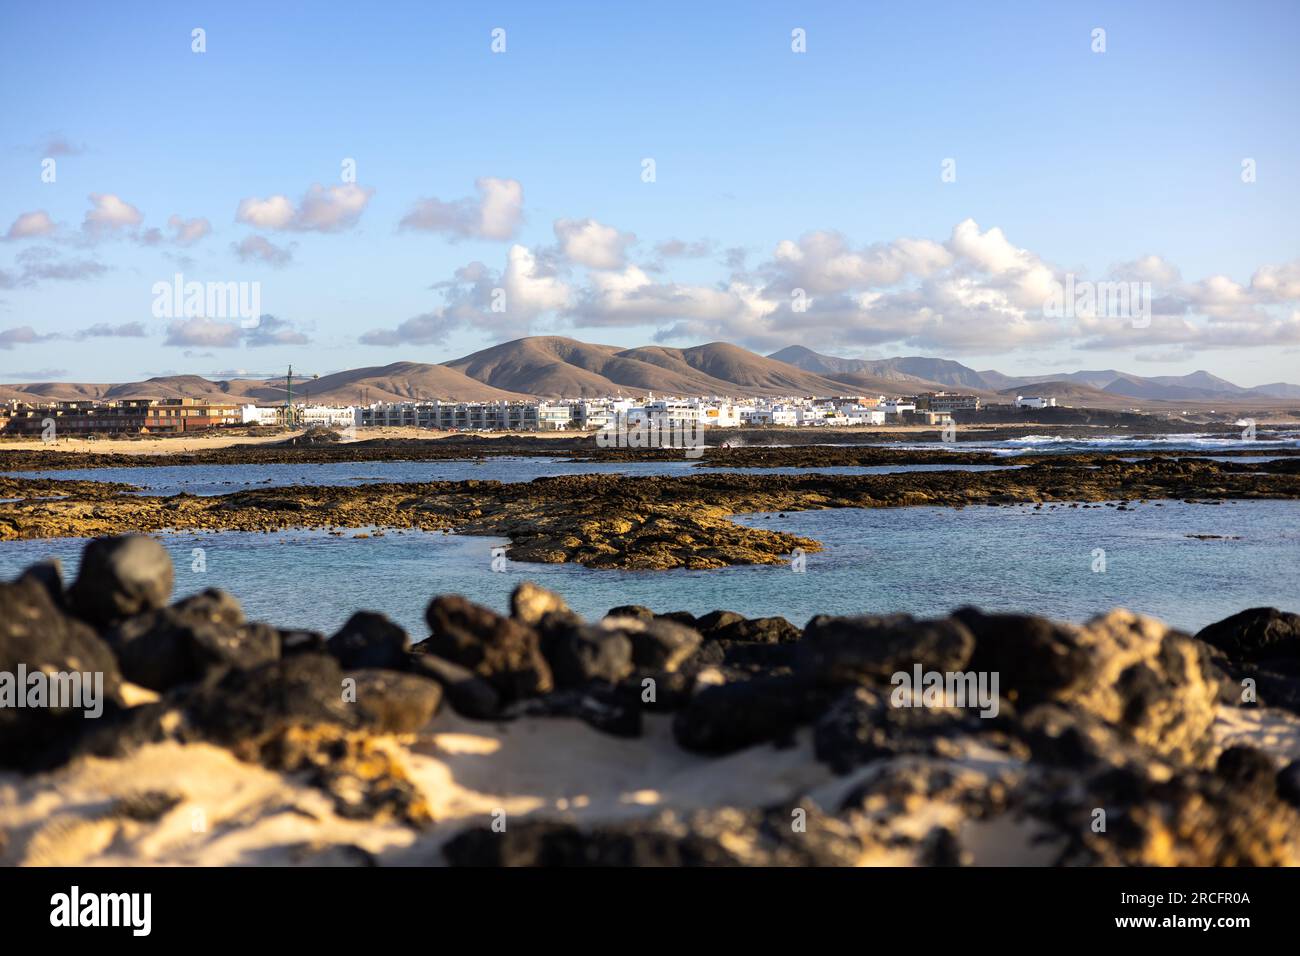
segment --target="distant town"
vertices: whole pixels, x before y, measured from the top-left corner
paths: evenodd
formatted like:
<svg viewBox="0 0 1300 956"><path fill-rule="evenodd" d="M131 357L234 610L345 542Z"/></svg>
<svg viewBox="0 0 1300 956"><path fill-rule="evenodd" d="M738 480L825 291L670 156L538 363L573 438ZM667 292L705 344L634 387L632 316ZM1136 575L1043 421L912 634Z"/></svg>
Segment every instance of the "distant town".
<svg viewBox="0 0 1300 956"><path fill-rule="evenodd" d="M610 398L561 400L453 402L441 401L378 402L365 405L296 404L290 401L273 404L245 404L189 398L140 398L111 401L92 400L36 402L10 401L0 405L0 432L19 435L87 435L178 434L241 426L353 428L406 427L445 431L557 431L631 427L651 422L662 428L705 426L719 428L765 426L804 427L842 427L905 424L944 425L953 421L953 413L991 408L975 395L937 390L907 397L865 396L808 397L798 396L774 399L711 397ZM1019 396L1006 409L1039 409L1058 405L1055 397Z"/></svg>

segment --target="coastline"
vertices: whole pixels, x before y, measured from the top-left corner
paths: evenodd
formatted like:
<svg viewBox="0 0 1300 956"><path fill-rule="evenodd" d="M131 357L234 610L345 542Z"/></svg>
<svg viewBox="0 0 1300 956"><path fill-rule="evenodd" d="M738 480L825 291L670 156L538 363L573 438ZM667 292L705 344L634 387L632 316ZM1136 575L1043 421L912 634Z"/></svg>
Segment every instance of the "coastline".
<svg viewBox="0 0 1300 956"><path fill-rule="evenodd" d="M508 617L443 594L428 606L429 638L406 634L378 613L361 612L330 637L245 622L234 596L211 590L169 605L172 569L158 545L135 537L88 545L86 571L66 589L55 569L38 567L0 589L0 671L21 660L58 669L76 658L106 670L111 701L102 721L49 710L1 710L0 863L31 865L156 864L521 865L570 862L767 864L1252 865L1300 864L1300 683L1280 665L1300 643L1300 617L1262 609L1237 615L1190 637L1121 610L1076 627L1025 615L985 615L970 608L939 619L816 617L804 625L719 611L702 617L616 607L601 621L582 621L556 595L524 583L516 590ZM948 704L918 708L891 705L891 673L915 668L999 674L999 708L991 719ZM37 621L60 641L27 642L19 621ZM1242 701L1242 678L1258 682L1259 701ZM1105 808L1109 829L1097 832L1095 808Z"/></svg>

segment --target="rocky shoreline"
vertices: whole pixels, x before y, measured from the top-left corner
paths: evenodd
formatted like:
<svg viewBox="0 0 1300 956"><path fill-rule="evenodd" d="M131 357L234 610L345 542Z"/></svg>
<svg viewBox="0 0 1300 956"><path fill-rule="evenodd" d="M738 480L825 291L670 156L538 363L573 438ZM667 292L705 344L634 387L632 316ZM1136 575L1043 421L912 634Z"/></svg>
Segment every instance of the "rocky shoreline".
<svg viewBox="0 0 1300 956"><path fill-rule="evenodd" d="M478 460L496 457L553 457L592 461L682 461L681 449L599 447L594 436L558 437L458 435L434 439L388 438L341 441L335 432L322 432L265 444L244 443L198 451L136 454L0 448L0 472L47 471L80 469L262 464L305 464L347 462ZM1017 439L1030 434L1024 429L988 428L959 431L960 442L943 442L941 429L937 428L894 435L874 431L773 428L765 429L707 429L700 466L758 467L852 465L961 464L998 464L1009 460L986 451L962 449L963 441ZM1032 432L1064 439L1105 437L1135 441L1153 437L1149 431L1045 426ZM1154 449L1141 452L1142 457L1183 457L1188 451ZM1256 455L1261 452L1231 448L1214 454L1229 457ZM1267 449L1266 454L1281 456L1300 456L1300 448ZM1018 464L1057 456L1030 454L1013 459ZM1111 453L1101 451L1077 456L1103 458ZM1239 428L1222 433L1228 439L1239 438ZM1270 433L1262 428L1258 436L1265 439ZM933 448L902 447L933 444Z"/></svg>
<svg viewBox="0 0 1300 956"><path fill-rule="evenodd" d="M0 862L11 864L165 863L846 865L851 864L1295 865L1300 852L1300 615L1252 608L1192 636L1120 610L1076 627L1037 617L963 610L944 618L818 616L800 626L784 619L615 608L601 621L583 621L555 594L523 583L506 617L454 595L433 596L427 611L428 634L412 636L376 611L358 611L331 636L246 621L235 596L211 589L172 603L173 567L155 539L133 535L89 542L78 578L66 588L56 565L37 565L0 588L0 671L99 672L106 697L97 720L69 707L0 708ZM914 670L997 675L994 715L947 701L904 707L893 694L897 675Z"/></svg>
<svg viewBox="0 0 1300 956"><path fill-rule="evenodd" d="M327 529L340 535L359 528L406 529L508 537L511 560L550 563L575 562L589 567L646 570L680 568L702 569L787 561L794 548L820 550L817 541L777 530L743 527L730 519L734 514L853 507L967 506L1112 507L1127 509L1167 499L1214 503L1230 499L1300 499L1300 459L1242 463L1193 458L1152 458L1131 462L1112 457L1047 459L1009 470L924 472L862 476L713 473L681 477L559 476L518 483L483 481L265 488L207 497L182 494L165 497L137 495L126 486L13 478L0 479L6 501L0 501L0 540L64 537L94 537L132 532L223 531L270 532L293 528Z"/></svg>

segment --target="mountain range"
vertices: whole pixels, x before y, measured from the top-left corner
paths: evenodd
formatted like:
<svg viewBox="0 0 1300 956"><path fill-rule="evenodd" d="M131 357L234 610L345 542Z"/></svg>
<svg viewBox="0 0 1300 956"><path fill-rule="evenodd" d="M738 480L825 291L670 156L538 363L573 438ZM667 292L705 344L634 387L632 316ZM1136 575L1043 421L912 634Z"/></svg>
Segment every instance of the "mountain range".
<svg viewBox="0 0 1300 956"><path fill-rule="evenodd" d="M1017 394L1054 396L1068 404L1111 407L1169 403L1266 403L1300 399L1300 386L1280 382L1246 389L1202 370L1184 376L1142 376L1111 370L1010 377L994 370L977 371L952 360L915 356L873 360L829 356L798 345L764 356L722 341L683 349L649 346L631 348L587 343L559 336L535 336L509 341L442 364L403 362L346 370L322 376L297 377L293 391L298 400L347 404L434 399L476 401L505 399L664 395L762 396L871 394L902 395L941 389L978 393L995 402ZM212 380L194 375L176 375L118 384L48 383L0 385L0 401L100 400L188 397L246 403L279 403L285 398L284 378Z"/></svg>

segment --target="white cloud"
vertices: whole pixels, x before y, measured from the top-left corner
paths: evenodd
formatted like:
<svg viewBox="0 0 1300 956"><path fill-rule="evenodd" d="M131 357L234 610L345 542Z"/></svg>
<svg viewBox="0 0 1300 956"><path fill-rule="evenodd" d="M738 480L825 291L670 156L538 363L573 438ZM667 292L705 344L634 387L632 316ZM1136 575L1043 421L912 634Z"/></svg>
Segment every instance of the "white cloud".
<svg viewBox="0 0 1300 956"><path fill-rule="evenodd" d="M523 188L517 180L484 177L476 180L478 199L468 198L445 202L433 197L418 201L402 219L398 228L445 233L455 238L474 238L496 240L508 240L515 236L522 221Z"/></svg>
<svg viewBox="0 0 1300 956"><path fill-rule="evenodd" d="M205 218L199 217L187 220L178 215L174 214L168 219L168 225L173 231L173 241L180 245L185 246L191 245L205 237L211 232L211 223Z"/></svg>
<svg viewBox="0 0 1300 956"><path fill-rule="evenodd" d="M625 263L627 247L636 241L635 234L623 232L588 217L582 220L562 219L554 221L553 228L559 243L561 254L570 261L595 269L608 270L621 268Z"/></svg>
<svg viewBox="0 0 1300 956"><path fill-rule="evenodd" d="M55 224L47 212L43 210L22 213L18 216L10 227L4 238L11 241L22 239L47 237L53 234L56 228Z"/></svg>
<svg viewBox="0 0 1300 956"><path fill-rule="evenodd" d="M259 261L276 268L280 268L290 263L292 259L292 249L279 247L260 235L253 235L245 238L238 243L231 243L231 249L241 262Z"/></svg>
<svg viewBox="0 0 1300 956"><path fill-rule="evenodd" d="M117 233L122 230L138 227L143 220L143 214L134 206L113 194L99 194L95 193L88 196L93 206L85 215L82 227L83 231L94 239Z"/></svg>
<svg viewBox="0 0 1300 956"><path fill-rule="evenodd" d="M374 189L353 184L347 184L325 187L314 183L297 205L284 195L274 195L267 198L249 197L241 200L236 211L235 220L260 229L293 231L336 232L350 228L356 224L374 193Z"/></svg>

